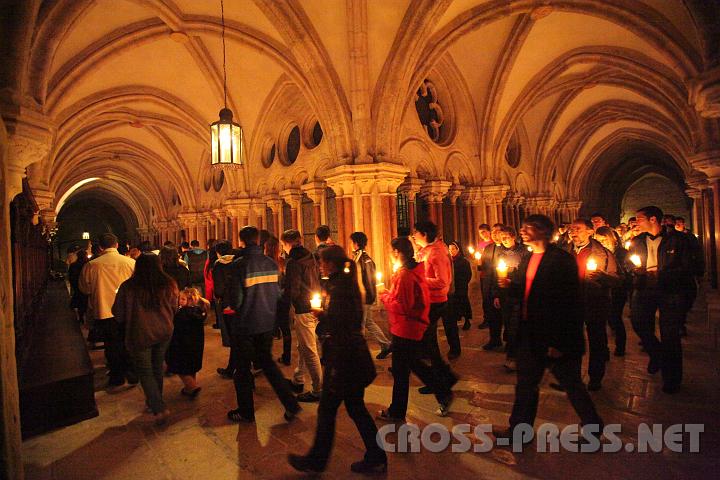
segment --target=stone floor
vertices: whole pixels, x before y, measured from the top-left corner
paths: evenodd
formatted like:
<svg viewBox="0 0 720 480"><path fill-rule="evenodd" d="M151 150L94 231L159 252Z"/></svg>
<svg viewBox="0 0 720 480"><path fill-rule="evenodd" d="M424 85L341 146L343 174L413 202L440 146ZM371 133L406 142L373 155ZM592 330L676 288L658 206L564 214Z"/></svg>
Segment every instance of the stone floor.
<svg viewBox="0 0 720 480"><path fill-rule="evenodd" d="M104 374L102 351L92 352L98 387L96 398L101 416L25 441L23 448L27 478L35 480L64 479L200 479L299 478L286 462L288 452L305 453L315 432L316 404L307 404L298 419L289 425L282 418L282 409L267 382L259 376L256 393L256 425L230 424L225 413L235 406L233 382L220 378L214 371L227 361L227 350L221 347L218 331L207 327L204 367L198 377L204 389L195 401L179 395L181 384L178 378L166 378L165 397L173 414L168 425L156 428L149 415L143 414L144 399L139 386L111 396L103 390ZM605 423L619 423L623 426L622 441L636 441L638 424L705 423L700 453L626 453L604 454L513 452L498 448L488 453L423 453L390 454L388 477L421 479L452 478L590 478L600 475L604 478L715 478L720 467L720 377L717 352L707 331L704 307L699 306L691 318L685 346L685 378L683 391L671 397L662 393L659 375L651 376L645 372L646 358L638 349L635 335L629 332L629 352L624 358L612 357L602 391L592 394ZM435 406L432 396L421 396L411 388L409 420L421 426L431 423L506 424L513 400L514 376L503 369L503 353L482 351L488 332L474 328L461 332L463 355L452 366L461 375L450 417L440 418L434 415ZM349 465L362 457L362 442L343 408L338 417L335 451L324 478L350 478ZM538 422L552 422L561 427L578 421L564 395L547 387L547 376L541 394ZM366 400L372 414L389 403L392 383L388 360L377 361L378 378L367 391ZM448 349L441 329L441 348ZM282 367L288 376L292 367Z"/></svg>

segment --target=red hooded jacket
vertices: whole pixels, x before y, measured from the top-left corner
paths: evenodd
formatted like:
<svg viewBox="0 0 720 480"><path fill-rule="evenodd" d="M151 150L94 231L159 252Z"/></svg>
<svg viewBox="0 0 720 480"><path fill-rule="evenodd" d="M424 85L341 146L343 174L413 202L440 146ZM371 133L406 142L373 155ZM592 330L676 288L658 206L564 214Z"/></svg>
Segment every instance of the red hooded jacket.
<svg viewBox="0 0 720 480"><path fill-rule="evenodd" d="M398 337L418 341L422 339L423 335L429 324L430 295L425 275L424 264L420 263L412 270L402 267L392 276L392 288L384 293L380 297L388 313L390 333Z"/></svg>
<svg viewBox="0 0 720 480"><path fill-rule="evenodd" d="M427 283L430 291L430 299L431 303L440 303L448 301L448 294L452 281L452 267L447 246L442 240L438 239L437 240L418 251L416 257L419 262L424 262Z"/></svg>

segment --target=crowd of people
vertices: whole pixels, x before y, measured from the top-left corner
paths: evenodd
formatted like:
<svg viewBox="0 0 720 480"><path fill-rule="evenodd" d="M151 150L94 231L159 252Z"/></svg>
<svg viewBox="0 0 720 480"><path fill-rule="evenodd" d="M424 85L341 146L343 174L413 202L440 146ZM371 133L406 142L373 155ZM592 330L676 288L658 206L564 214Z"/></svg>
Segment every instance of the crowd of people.
<svg viewBox="0 0 720 480"><path fill-rule="evenodd" d="M212 316L229 353L227 366L217 368L219 374L234 381L238 407L226 414L232 422L255 422L254 393L256 375L262 372L284 408L284 419L291 422L302 410L301 403L319 402L315 440L307 455L289 455L289 463L299 471L324 471L332 448L337 410L343 402L365 444L366 456L350 468L357 473L385 471L388 457L376 442L377 427L364 402L364 393L377 374L365 337L369 337L381 348L375 359L390 359L394 384L388 407L377 412L376 421L405 422L407 413L411 372L424 383L418 393L435 395L438 416L449 415L458 377L440 352L437 333L441 319L449 348L448 361L462 356L459 328L471 329L473 313L467 290L476 267L482 298L482 321L476 327L489 330L489 340L482 349L505 352L504 368L517 374L516 394L508 429L497 428L496 437L510 436L518 424L533 425L538 408L539 386L546 369L557 379L551 386L566 393L584 428L602 430L603 423L588 392L600 390L610 355L608 325L614 337L614 356L624 356L628 339L622 314L629 299L631 325L648 357L647 374L661 372L665 394L677 393L682 383L682 336L687 334L684 322L697 294L697 281L704 273L703 257L697 238L685 228L684 219L666 215L656 206L643 207L626 223L612 229L600 213L556 227L546 215L529 215L519 230L500 224L479 226L479 244L465 248L457 241L445 243L432 221L418 221L410 235L397 237L388 245L395 267L387 286L367 250L368 238L364 232L354 232L346 240L353 254L333 241L328 226L317 227L314 252L303 245L301 232L287 229L279 238L249 225L240 229L237 249L228 240L210 240L205 251L196 240L176 246L169 241L158 250L147 241L135 248L121 247L114 234L101 235L94 255L87 247L73 251L68 274L72 290L71 305L105 346L110 391L140 382L149 411L161 425L170 415L163 399L163 376L178 375L184 384L180 393L194 400L201 390L196 374L202 369L205 321ZM375 305L382 305L387 313L388 334L374 321ZM296 360L292 378L285 378L278 365L293 365L292 332L296 340ZM584 384L581 368L587 337L589 383ZM282 355L275 360L271 352L274 338L282 341ZM655 334L658 311L660 339Z"/></svg>

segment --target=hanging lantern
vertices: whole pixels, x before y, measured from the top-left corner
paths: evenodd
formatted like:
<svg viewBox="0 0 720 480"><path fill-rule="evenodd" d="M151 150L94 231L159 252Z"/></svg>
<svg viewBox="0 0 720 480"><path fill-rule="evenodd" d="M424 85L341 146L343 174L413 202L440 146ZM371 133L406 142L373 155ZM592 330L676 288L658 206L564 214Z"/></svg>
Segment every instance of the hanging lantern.
<svg viewBox="0 0 720 480"><path fill-rule="evenodd" d="M212 167L238 167L242 165L244 160L243 135L242 129L240 125L233 121L233 114L231 110L227 108L222 108L219 113L219 120L211 124L211 136L212 154L211 163Z"/></svg>
<svg viewBox="0 0 720 480"><path fill-rule="evenodd" d="M233 113L227 106L227 85L226 62L225 35L224 10L223 0L221 0L221 14L222 36L223 58L223 80L224 106L219 113L219 120L211 124L211 166L216 168L239 167L244 163L244 157L243 136L242 127L237 123L233 122Z"/></svg>

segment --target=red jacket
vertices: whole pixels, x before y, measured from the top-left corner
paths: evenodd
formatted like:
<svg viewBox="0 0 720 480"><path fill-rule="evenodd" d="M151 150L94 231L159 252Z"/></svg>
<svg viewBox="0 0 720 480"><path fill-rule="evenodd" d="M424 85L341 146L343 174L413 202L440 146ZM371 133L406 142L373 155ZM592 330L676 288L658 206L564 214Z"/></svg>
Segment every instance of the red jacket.
<svg viewBox="0 0 720 480"><path fill-rule="evenodd" d="M212 275L212 270L209 264L209 258L206 262L204 269L205 296L206 299L210 301L214 300L214 283Z"/></svg>
<svg viewBox="0 0 720 480"><path fill-rule="evenodd" d="M439 239L419 250L416 256L419 262L424 262L426 278L430 293L430 299L431 303L440 303L448 301L448 294L452 280L452 267L447 247L442 240Z"/></svg>
<svg viewBox="0 0 720 480"><path fill-rule="evenodd" d="M383 293L380 297L388 313L390 332L397 337L419 341L422 337L429 324L430 295L425 275L425 269L423 264L419 263L414 269L410 270L404 267L398 270L392 277L392 289Z"/></svg>

